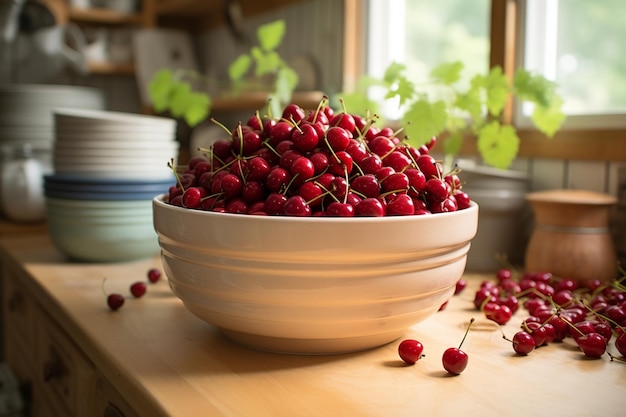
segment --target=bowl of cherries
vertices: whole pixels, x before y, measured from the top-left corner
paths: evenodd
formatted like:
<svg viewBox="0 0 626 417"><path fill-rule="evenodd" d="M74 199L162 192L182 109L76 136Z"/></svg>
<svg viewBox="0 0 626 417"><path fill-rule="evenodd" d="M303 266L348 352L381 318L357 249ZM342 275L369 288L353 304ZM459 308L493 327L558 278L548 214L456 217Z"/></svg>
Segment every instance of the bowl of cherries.
<svg viewBox="0 0 626 417"><path fill-rule="evenodd" d="M414 148L389 128L379 128L369 119L344 112L333 112L326 104L308 112L292 103L285 108L280 118L260 117L258 113L224 133L224 137L203 150L204 157L192 157L186 165L174 167L177 179L168 192L153 199L153 223L158 236L164 270L173 292L194 315L218 328L229 338L255 348L284 353L327 354L357 351L379 346L397 339L411 326L434 314L454 293L456 283L463 274L470 244L477 231L478 207L463 190L459 171L444 172L442 165L429 153L433 143Z"/></svg>

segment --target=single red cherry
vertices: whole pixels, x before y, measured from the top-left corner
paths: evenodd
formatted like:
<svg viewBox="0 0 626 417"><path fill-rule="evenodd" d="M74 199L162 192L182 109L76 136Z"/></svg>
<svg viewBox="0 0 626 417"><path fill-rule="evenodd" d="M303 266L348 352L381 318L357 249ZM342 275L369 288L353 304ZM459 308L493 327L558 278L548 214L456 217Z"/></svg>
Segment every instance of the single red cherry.
<svg viewBox="0 0 626 417"><path fill-rule="evenodd" d="M525 356L534 350L536 346L535 341L531 334L525 331L518 331L514 336L512 341L512 345L515 352L521 355Z"/></svg>
<svg viewBox="0 0 626 417"><path fill-rule="evenodd" d="M424 347L421 342L411 339L406 339L401 342L398 347L398 353L400 357L405 363L409 364L413 364L423 357L424 357L423 352Z"/></svg>
<svg viewBox="0 0 626 417"><path fill-rule="evenodd" d="M113 311L115 311L122 307L124 303L125 299L123 295L116 293L112 293L107 296L107 304L109 308Z"/></svg>
<svg viewBox="0 0 626 417"><path fill-rule="evenodd" d="M459 294L466 288L467 284L467 280L463 279L465 278L460 278L456 283L455 287L455 291L454 294L457 295Z"/></svg>
<svg viewBox="0 0 626 417"><path fill-rule="evenodd" d="M302 217L306 217L311 216L312 212L310 205L306 201L301 195L297 195L288 198L284 206L284 214L288 216Z"/></svg>
<svg viewBox="0 0 626 417"><path fill-rule="evenodd" d="M581 336L577 339L577 343L580 348L587 357L596 359L601 357L606 351L607 346L607 342L605 338L601 334L597 333L589 333Z"/></svg>
<svg viewBox="0 0 626 417"><path fill-rule="evenodd" d="M138 281L138 282L133 283L130 288L130 291L132 295L136 298L140 298L146 293L147 287L146 283L142 281Z"/></svg>
<svg viewBox="0 0 626 417"><path fill-rule="evenodd" d="M523 330L527 331L533 338L537 347L544 345L547 337L547 332L545 328L541 323L537 322L525 322L522 326Z"/></svg>
<svg viewBox="0 0 626 417"><path fill-rule="evenodd" d="M385 214L385 209L382 203L379 199L373 198L365 198L360 201L354 208L354 212L355 216L372 217L383 217Z"/></svg>
<svg viewBox="0 0 626 417"><path fill-rule="evenodd" d="M162 275L160 270L155 268L152 268L148 271L147 275L149 282L154 283L158 282L160 280Z"/></svg>
<svg viewBox="0 0 626 417"><path fill-rule="evenodd" d="M462 373L466 368L468 363L468 357L467 353L461 350L462 345L466 338L471 326L474 321L474 318L472 318L469 323L466 329L465 333L461 342L458 348L452 347L445 350L442 359L442 363L445 370L449 373L454 375L458 375Z"/></svg>
<svg viewBox="0 0 626 417"><path fill-rule="evenodd" d="M122 307L125 300L123 295L116 293L107 294L105 287L106 278L104 278L101 283L101 290L103 294L104 294L106 298L107 304L110 310L115 311Z"/></svg>
<svg viewBox="0 0 626 417"><path fill-rule="evenodd" d="M326 215L330 217L354 217L354 208L351 204L337 202L333 202L326 208Z"/></svg>

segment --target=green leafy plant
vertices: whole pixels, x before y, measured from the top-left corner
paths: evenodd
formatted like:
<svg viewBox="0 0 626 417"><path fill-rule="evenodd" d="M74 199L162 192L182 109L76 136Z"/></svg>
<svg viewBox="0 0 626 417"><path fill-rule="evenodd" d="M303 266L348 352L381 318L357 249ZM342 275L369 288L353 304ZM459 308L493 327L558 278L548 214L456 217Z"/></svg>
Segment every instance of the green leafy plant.
<svg viewBox="0 0 626 417"><path fill-rule="evenodd" d="M406 76L406 65L393 62L386 70L382 79L363 77L354 91L340 94L346 106L354 113L379 112L379 103L369 98L368 93L372 86L383 90L385 100L395 100L402 111L401 121L408 142L415 146L428 143L432 137L447 133L442 145L444 154L449 158L458 154L464 140L470 136L475 137L478 150L485 164L504 169L509 167L518 154L520 140L513 125L502 123L502 114L511 95L521 102L530 102L535 106L531 118L535 126L548 137L552 137L564 122L565 116L561 110L562 100L556 91L556 85L542 76L533 74L523 69L517 70L511 82L500 67L494 67L486 74L474 74L465 90L460 87L464 66L461 62L443 63L432 69L428 83L417 85Z"/></svg>
<svg viewBox="0 0 626 417"><path fill-rule="evenodd" d="M297 75L280 56L278 49L282 42L286 29L284 20L277 20L259 27L257 31L258 45L252 46L249 52L241 54L228 67L228 88L236 95L246 91L257 91L261 88L267 89L267 83L265 78L269 77L272 90L268 91L268 102L272 111L276 112L290 100L299 80ZM168 111L175 117L184 119L191 127L195 126L207 118L211 111L212 101L208 91L211 85L219 85L219 81L206 79L199 73L188 70L179 70L161 69L155 73L149 84L148 90L155 111L160 113ZM194 84L199 84L204 87L200 92ZM253 78L248 76L253 72Z"/></svg>

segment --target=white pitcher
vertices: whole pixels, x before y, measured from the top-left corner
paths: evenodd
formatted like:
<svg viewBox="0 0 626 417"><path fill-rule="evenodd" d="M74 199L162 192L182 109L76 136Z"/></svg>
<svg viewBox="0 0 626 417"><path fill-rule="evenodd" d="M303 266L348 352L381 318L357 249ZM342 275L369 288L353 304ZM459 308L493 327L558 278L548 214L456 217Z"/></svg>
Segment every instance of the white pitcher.
<svg viewBox="0 0 626 417"><path fill-rule="evenodd" d="M22 33L18 34L13 50L13 71L16 81L34 83L47 81L59 74L68 67L75 71L83 74L87 73L85 50L87 42L81 29L72 22L64 26L55 26L43 28L29 34Z"/></svg>
<svg viewBox="0 0 626 417"><path fill-rule="evenodd" d="M9 78L11 82L24 82L35 83L48 81L68 67L80 73L87 73L87 68L85 54L86 40L82 31L76 24L58 25L53 14L44 3L31 0L13 0L0 3L0 47L2 51L3 71L9 70Z"/></svg>
<svg viewBox="0 0 626 417"><path fill-rule="evenodd" d="M45 199L43 185L43 178L44 172L40 162L33 155L29 145L25 145L13 159L6 162L2 165L0 190L2 207L2 212L7 219L17 222L36 222L45 220Z"/></svg>

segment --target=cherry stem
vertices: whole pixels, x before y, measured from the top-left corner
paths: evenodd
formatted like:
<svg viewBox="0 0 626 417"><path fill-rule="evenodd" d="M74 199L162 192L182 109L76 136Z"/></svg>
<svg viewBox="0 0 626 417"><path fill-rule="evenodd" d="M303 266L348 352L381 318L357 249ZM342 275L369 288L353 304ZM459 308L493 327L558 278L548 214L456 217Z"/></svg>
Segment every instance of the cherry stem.
<svg viewBox="0 0 626 417"><path fill-rule="evenodd" d="M475 319L473 318L471 318L469 322L464 335L459 345L459 349L460 349L466 338L469 332L471 325L474 323Z"/></svg>
<svg viewBox="0 0 626 417"><path fill-rule="evenodd" d="M267 110L268 116L269 118L273 118L272 109L272 99L270 96L267 100Z"/></svg>
<svg viewBox="0 0 626 417"><path fill-rule="evenodd" d="M346 204L348 198L350 185L349 187L349 174L347 168L344 163L344 169L346 184L346 192L344 196L343 203Z"/></svg>
<svg viewBox="0 0 626 417"><path fill-rule="evenodd" d="M344 114L347 114L347 111L343 97L340 97L339 100L340 104Z"/></svg>
<svg viewBox="0 0 626 417"><path fill-rule="evenodd" d="M317 122L317 118L319 114L322 109L322 107L326 105L327 104L329 100L327 96L323 96L318 105L315 112L314 117L312 121L313 123Z"/></svg>
<svg viewBox="0 0 626 417"><path fill-rule="evenodd" d="M173 157L168 164L168 166L172 171L175 177L176 181L183 192L185 191L185 189L180 178L180 177L177 172L176 169L175 163Z"/></svg>
<svg viewBox="0 0 626 417"><path fill-rule="evenodd" d="M261 132L265 131L264 130L264 126L263 121L258 110L256 111L255 112L255 118L258 120L260 127Z"/></svg>
<svg viewBox="0 0 626 417"><path fill-rule="evenodd" d="M613 362L613 361L621 363L625 363L626 365L626 360L622 358L618 357L617 357L609 352L607 352L608 356L610 357L610 361Z"/></svg>
<svg viewBox="0 0 626 417"><path fill-rule="evenodd" d="M105 297L108 296L108 295L105 289L105 283L107 279L106 277L102 279L101 286L101 290Z"/></svg>
<svg viewBox="0 0 626 417"><path fill-rule="evenodd" d="M504 330L502 330L501 326L498 325L498 329L499 329L502 335L502 338L507 341L512 343L516 343L514 341L508 338L504 332Z"/></svg>
<svg viewBox="0 0 626 417"><path fill-rule="evenodd" d="M227 132L229 136L233 133L222 123L216 119L214 118L210 118L210 121L213 123L217 125Z"/></svg>
<svg viewBox="0 0 626 417"><path fill-rule="evenodd" d="M240 147L240 152L243 152L244 144L243 131L241 122L240 121L237 125L237 134L239 139Z"/></svg>
<svg viewBox="0 0 626 417"><path fill-rule="evenodd" d="M585 333L582 331L568 320L566 319L562 320L569 326L578 332L581 336L585 336Z"/></svg>
<svg viewBox="0 0 626 417"><path fill-rule="evenodd" d="M595 311L592 307L587 304L587 302L582 302L583 306L590 312L594 315L603 319L611 323L615 326L623 330L625 330L625 328L615 321L607 316L604 315L599 312Z"/></svg>

